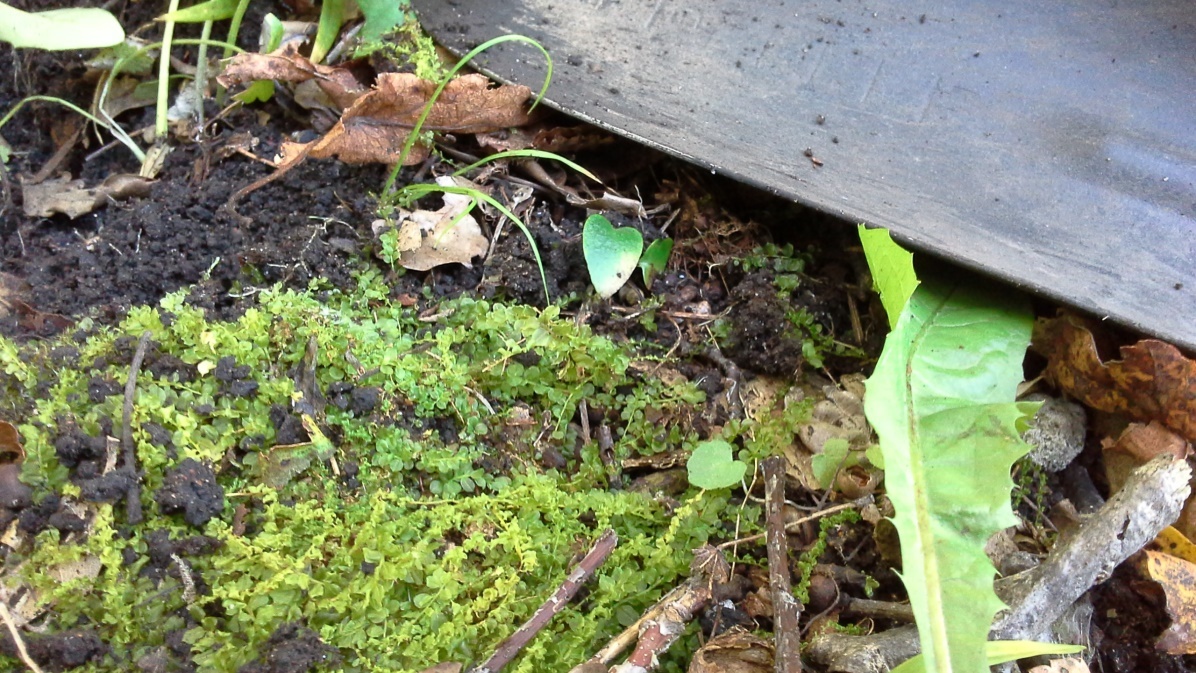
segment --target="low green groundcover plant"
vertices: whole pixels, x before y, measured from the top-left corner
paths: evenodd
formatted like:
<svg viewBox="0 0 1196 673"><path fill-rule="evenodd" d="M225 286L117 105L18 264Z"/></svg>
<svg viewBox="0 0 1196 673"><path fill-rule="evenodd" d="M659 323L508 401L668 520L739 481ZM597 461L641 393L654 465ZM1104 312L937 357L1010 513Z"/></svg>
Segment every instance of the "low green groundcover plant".
<svg viewBox="0 0 1196 673"><path fill-rule="evenodd" d="M669 385L636 373L630 350L548 310L461 298L438 306L438 317L421 320L415 310L390 304L376 275L366 274L355 293L323 295L278 290L261 292L258 305L234 322L213 322L175 293L155 307L136 308L115 328L96 328L84 320L75 334L51 343L16 344L0 337L0 417L18 424L27 455L22 476L36 503L53 494L78 502L81 492L54 447L72 428L95 439L120 435L124 385L136 337L148 329L154 344L137 379L132 421L146 521L130 526L121 504L86 503L88 534L66 538L51 528L7 558L5 584L35 591L50 632L86 627L112 648L105 659L80 671L132 670L138 658L166 650L167 637L181 633L200 671L233 671L258 656L270 635L286 623L302 623L340 653L339 671L418 671L442 661L478 662L527 618L567 575L571 560L609 526L617 531L621 543L591 583L587 598L562 612L510 667L515 671L565 670L583 660L687 574L692 550L720 532L729 493L692 491L677 510L638 492L609 490L604 462L571 422L583 400L615 429L615 458L694 447L699 441L684 418L704 397L691 383ZM316 340L315 383L329 400L320 422L336 453L267 486L271 450L278 450L278 420L290 411L310 339ZM225 494L223 511L199 528L160 511L154 499L166 471L187 458L213 466ZM220 542L210 553L181 553L200 590L187 591L177 572L151 574L150 541L164 533L176 541L204 534ZM336 390L369 389L377 397L369 409L337 405ZM52 572L84 558L99 563L99 572L63 582ZM696 635L669 655L665 670L680 670ZM359 467L355 483L336 472L351 463ZM564 460L544 460L551 449Z"/></svg>

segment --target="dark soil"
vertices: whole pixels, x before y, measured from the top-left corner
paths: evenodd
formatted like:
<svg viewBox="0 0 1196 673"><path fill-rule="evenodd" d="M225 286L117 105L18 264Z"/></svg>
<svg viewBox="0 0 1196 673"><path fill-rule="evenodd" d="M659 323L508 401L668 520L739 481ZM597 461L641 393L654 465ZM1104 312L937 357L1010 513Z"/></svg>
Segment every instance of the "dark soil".
<svg viewBox="0 0 1196 673"><path fill-rule="evenodd" d="M266 651L255 661L239 669L239 673L303 673L321 669L326 665L334 664L339 658L338 652L321 641L317 633L297 624L288 624L280 628L270 636L266 646Z"/></svg>

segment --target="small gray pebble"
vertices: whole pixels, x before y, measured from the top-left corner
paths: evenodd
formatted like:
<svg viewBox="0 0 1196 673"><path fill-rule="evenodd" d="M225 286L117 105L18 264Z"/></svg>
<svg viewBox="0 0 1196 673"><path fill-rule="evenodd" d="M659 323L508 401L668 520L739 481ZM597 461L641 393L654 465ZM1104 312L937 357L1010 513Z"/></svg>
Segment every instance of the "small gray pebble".
<svg viewBox="0 0 1196 673"><path fill-rule="evenodd" d="M1034 462L1049 471L1056 472L1065 468L1084 449L1087 421L1086 414L1082 406L1072 402L1042 394L1032 394L1025 397L1022 401L1043 401L1042 406L1033 420L1030 429L1023 434L1023 438L1031 445L1032 449L1029 455Z"/></svg>

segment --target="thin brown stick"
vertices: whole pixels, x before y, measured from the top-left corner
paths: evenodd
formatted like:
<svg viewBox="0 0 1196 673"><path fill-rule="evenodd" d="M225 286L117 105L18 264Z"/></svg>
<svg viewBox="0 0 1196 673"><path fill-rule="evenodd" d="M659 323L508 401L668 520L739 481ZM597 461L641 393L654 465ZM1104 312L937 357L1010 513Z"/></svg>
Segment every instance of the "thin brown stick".
<svg viewBox="0 0 1196 673"><path fill-rule="evenodd" d="M769 565L769 585L774 611L773 625L775 646L774 663L774 673L800 673L803 668L800 656L801 636L798 622L801 606L793 595L789 565L787 533L784 518L786 458L779 456L771 456L763 461L762 468L765 482L766 546Z"/></svg>
<svg viewBox="0 0 1196 673"><path fill-rule="evenodd" d="M122 421L121 443L124 455L124 463L120 469L128 474L130 482L126 495L126 518L128 523L134 525L141 523L143 517L140 496L141 490L136 461L136 452L132 437L132 414L138 374L146 354L152 333L147 330L141 335L131 363L125 388Z"/></svg>
<svg viewBox="0 0 1196 673"><path fill-rule="evenodd" d="M644 673L656 669L660 656L685 632L685 627L709 602L712 596L708 578L700 574L694 576L682 586L686 589L676 593L672 601L663 605L658 617L643 621L636 647L626 661L610 669L610 673Z"/></svg>
<svg viewBox="0 0 1196 673"><path fill-rule="evenodd" d="M791 531L804 524L853 507L863 507L873 502L873 497L869 495L850 502L830 507L784 525L786 531ZM719 551L736 545L759 540L766 537L766 533L761 533L728 541L715 546Z"/></svg>
<svg viewBox="0 0 1196 673"><path fill-rule="evenodd" d="M664 607L674 601L693 580L684 584L680 585L671 590L631 625L618 635L613 638L585 663L571 670L570 673L583 673L585 665L594 664L601 665L603 671L624 651L636 641L645 621L656 619L663 611Z"/></svg>
<svg viewBox="0 0 1196 673"><path fill-rule="evenodd" d="M33 673L41 673L43 672L30 656L9 611L5 602L0 599L0 617L5 623L12 637L20 658Z"/></svg>
<svg viewBox="0 0 1196 673"><path fill-rule="evenodd" d="M608 528L594 544L589 553L581 560L554 594L514 633L499 645L492 656L478 668L472 673L497 673L510 662L535 635L570 601L585 582L607 558L617 545L618 537L614 530Z"/></svg>

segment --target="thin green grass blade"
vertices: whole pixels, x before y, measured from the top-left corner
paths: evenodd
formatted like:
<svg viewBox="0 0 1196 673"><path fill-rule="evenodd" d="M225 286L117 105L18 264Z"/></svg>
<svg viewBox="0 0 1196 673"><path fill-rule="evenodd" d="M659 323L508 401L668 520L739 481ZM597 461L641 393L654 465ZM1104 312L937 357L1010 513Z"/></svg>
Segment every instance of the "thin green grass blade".
<svg viewBox="0 0 1196 673"><path fill-rule="evenodd" d="M601 182L594 174L575 162L556 153L533 149L520 149L503 151L490 155L454 172L453 176L460 176L475 168L491 162L505 158L541 158L560 162L596 182Z"/></svg>
<svg viewBox="0 0 1196 673"><path fill-rule="evenodd" d="M896 511L893 521L900 534L904 580L918 626L926 670L938 672L986 672L985 644L994 614L1003 606L991 587L996 572L983 551L986 540L998 530L1017 523L1010 506L1011 464L1028 450L1015 426L1035 410L1035 405L1014 402L1033 320L1025 300L1008 292L991 292L963 282L926 282L912 294L889 337L866 391L865 413L878 434L886 468L886 489Z"/></svg>
<svg viewBox="0 0 1196 673"><path fill-rule="evenodd" d="M390 193L406 158L421 132L428 116L442 92L455 75L479 54L499 44L506 42L525 42L540 51L546 60L546 74L541 88L531 107L535 108L543 97L550 83L553 72L553 61L545 47L534 39L521 35L503 35L491 39L479 45L462 57L444 77L429 99L402 148L399 159L392 170L382 191L383 196Z"/></svg>
<svg viewBox="0 0 1196 673"><path fill-rule="evenodd" d="M988 666L993 666L1008 662L1035 656L1072 654L1085 650L1084 646L1064 644L1046 643L1031 641L987 641L986 646L986 658ZM923 657L919 654L892 669L890 673L925 673L926 669Z"/></svg>

